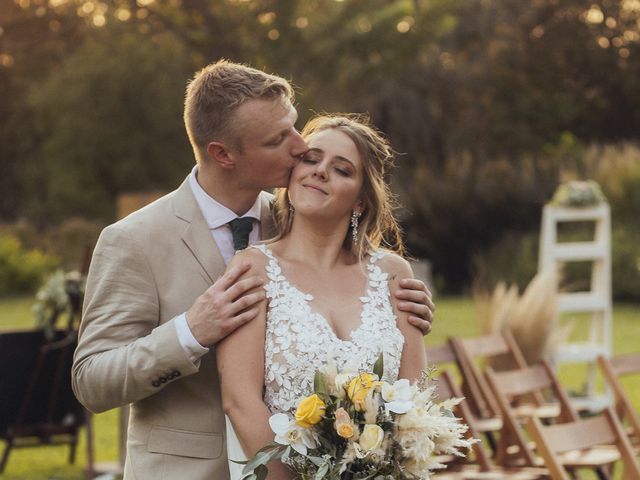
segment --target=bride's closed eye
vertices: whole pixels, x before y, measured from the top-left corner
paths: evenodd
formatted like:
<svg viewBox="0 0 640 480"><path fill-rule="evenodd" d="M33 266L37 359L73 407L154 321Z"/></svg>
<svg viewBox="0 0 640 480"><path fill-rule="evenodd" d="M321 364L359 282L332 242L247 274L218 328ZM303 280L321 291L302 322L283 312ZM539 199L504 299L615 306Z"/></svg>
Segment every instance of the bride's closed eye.
<svg viewBox="0 0 640 480"><path fill-rule="evenodd" d="M320 160L317 153L315 152L308 152L302 157L302 161L305 163L313 164L318 162Z"/></svg>

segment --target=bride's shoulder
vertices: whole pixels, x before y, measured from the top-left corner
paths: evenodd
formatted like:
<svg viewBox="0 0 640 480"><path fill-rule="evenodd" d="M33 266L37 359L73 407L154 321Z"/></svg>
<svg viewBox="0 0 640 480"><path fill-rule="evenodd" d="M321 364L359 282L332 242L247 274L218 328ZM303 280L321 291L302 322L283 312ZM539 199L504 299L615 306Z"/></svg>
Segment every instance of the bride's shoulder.
<svg viewBox="0 0 640 480"><path fill-rule="evenodd" d="M257 275L262 275L269 260L263 250L257 247L249 247L236 253L231 259L227 268L249 264L251 266L246 274Z"/></svg>
<svg viewBox="0 0 640 480"><path fill-rule="evenodd" d="M390 279L396 277L400 279L413 277L413 273L409 262L401 256L393 252L385 250L378 250L371 255L378 257L377 263L382 270L389 275Z"/></svg>

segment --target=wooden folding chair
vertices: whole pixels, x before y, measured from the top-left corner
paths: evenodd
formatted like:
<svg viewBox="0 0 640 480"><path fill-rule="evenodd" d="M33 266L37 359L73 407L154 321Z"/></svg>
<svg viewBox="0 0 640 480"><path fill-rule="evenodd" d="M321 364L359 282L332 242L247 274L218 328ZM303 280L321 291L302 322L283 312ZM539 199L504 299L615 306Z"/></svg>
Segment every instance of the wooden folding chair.
<svg viewBox="0 0 640 480"><path fill-rule="evenodd" d="M486 365L497 365L498 363L507 369L516 368L525 369L527 365L520 349L509 331L506 330L502 332L471 338L452 337L450 340L461 372L463 376L463 390L469 399L474 414L480 418L494 418L499 416L500 410L482 373Z"/></svg>
<svg viewBox="0 0 640 480"><path fill-rule="evenodd" d="M626 432L630 439L632 444L637 447L640 446L640 417L633 405L618 377L632 375L638 375L640 381L640 353L614 356L610 358L600 356L597 360L606 382L613 392L615 400L615 411L623 426L627 425Z"/></svg>
<svg viewBox="0 0 640 480"><path fill-rule="evenodd" d="M443 463L447 463L447 470L432 475L432 478L440 480L461 480L484 479L504 480L508 479L519 480L536 480L542 478L547 474L546 470L538 468L505 468L494 466L487 451L481 442L476 442L473 446L473 455L464 462L457 461L459 457L454 457L452 461L448 459L438 459ZM436 399L440 401L451 398L464 398L450 370L443 370L437 379ZM467 400L463 399L456 407L455 413L468 427L466 438L474 438L479 439L479 432L476 425L476 420L470 410Z"/></svg>
<svg viewBox="0 0 640 480"><path fill-rule="evenodd" d="M75 398L71 388L71 368L73 352L76 344L76 336L75 331L70 332L57 330L53 341L46 340L42 331L14 331L0 333L0 398L0 436L6 443L0 462L0 474L4 469L12 449L16 447L33 446L62 443L70 445L69 463L74 463L80 426L88 425L89 419L84 409Z"/></svg>
<svg viewBox="0 0 640 480"><path fill-rule="evenodd" d="M528 420L527 427L537 446L538 451L542 456L550 474L551 480L570 480L578 468L598 469L600 478L612 478L608 473L608 467L616 461L621 460L624 468L622 480L640 480L640 466L634 456L630 442L613 412L608 408L599 415L578 420L573 422L544 426L539 419L532 417ZM572 473L571 477L568 472Z"/></svg>
<svg viewBox="0 0 640 480"><path fill-rule="evenodd" d="M498 463L504 465L514 465L539 466L541 460L536 457L534 450L527 440L521 426L531 417L548 420L552 419L558 422L568 422L577 420L578 416L571 404L568 396L548 362L541 362L535 366L499 372L495 372L491 367L487 367L485 374L486 380L499 407L504 426L496 457ZM544 398L551 398L555 401L551 403Z"/></svg>
<svg viewBox="0 0 640 480"><path fill-rule="evenodd" d="M439 367L445 365L452 364L456 365L461 376L462 380L462 387L456 389L460 390L467 399L469 411L473 418L474 424L477 432L484 434L495 432L499 432L502 428L502 419L496 416L484 417L480 417L473 412L473 395L477 395L474 388L465 388L470 383L476 384L473 379L468 380L464 373L469 374L468 369L462 369L461 366L462 361L458 357L450 339L441 345L427 347L427 358L428 364Z"/></svg>

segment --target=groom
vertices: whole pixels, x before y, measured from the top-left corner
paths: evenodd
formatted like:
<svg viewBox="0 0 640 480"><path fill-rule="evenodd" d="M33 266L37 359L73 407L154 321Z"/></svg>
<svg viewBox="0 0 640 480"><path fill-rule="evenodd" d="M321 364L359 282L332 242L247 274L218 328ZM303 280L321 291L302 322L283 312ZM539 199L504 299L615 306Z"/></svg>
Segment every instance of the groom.
<svg viewBox="0 0 640 480"><path fill-rule="evenodd" d="M297 112L293 106L294 92L286 80L242 65L221 61L202 69L187 86L184 121L196 158L196 166L177 190L105 229L97 242L88 276L83 315L73 367L73 388L79 400L94 413L131 403L124 479L228 479L224 421L214 351L216 342L255 317L257 303L265 296L256 277L237 281L249 269L249 264L225 271L225 265L236 250L274 234L269 208L270 196L262 189L287 185L291 167L308 148L295 127ZM430 296L421 281L407 280L398 294L407 302L404 308L414 314L414 324L427 334L433 316Z"/></svg>

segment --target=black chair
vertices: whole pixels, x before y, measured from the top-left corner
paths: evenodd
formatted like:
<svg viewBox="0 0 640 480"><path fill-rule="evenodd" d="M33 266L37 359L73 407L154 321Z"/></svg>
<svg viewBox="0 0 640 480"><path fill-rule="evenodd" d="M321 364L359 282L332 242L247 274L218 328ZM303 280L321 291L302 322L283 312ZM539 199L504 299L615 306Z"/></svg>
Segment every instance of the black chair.
<svg viewBox="0 0 640 480"><path fill-rule="evenodd" d="M0 333L0 438L4 439L6 444L0 463L0 475L4 470L12 448L53 444L69 444L71 448L69 458L70 464L75 461L79 430L83 426L89 424L89 417L84 409L76 399L71 388L71 370L73 354L76 344L76 332L72 330L55 330L53 340L47 339L42 331L13 331ZM89 438L89 448L93 447Z"/></svg>

